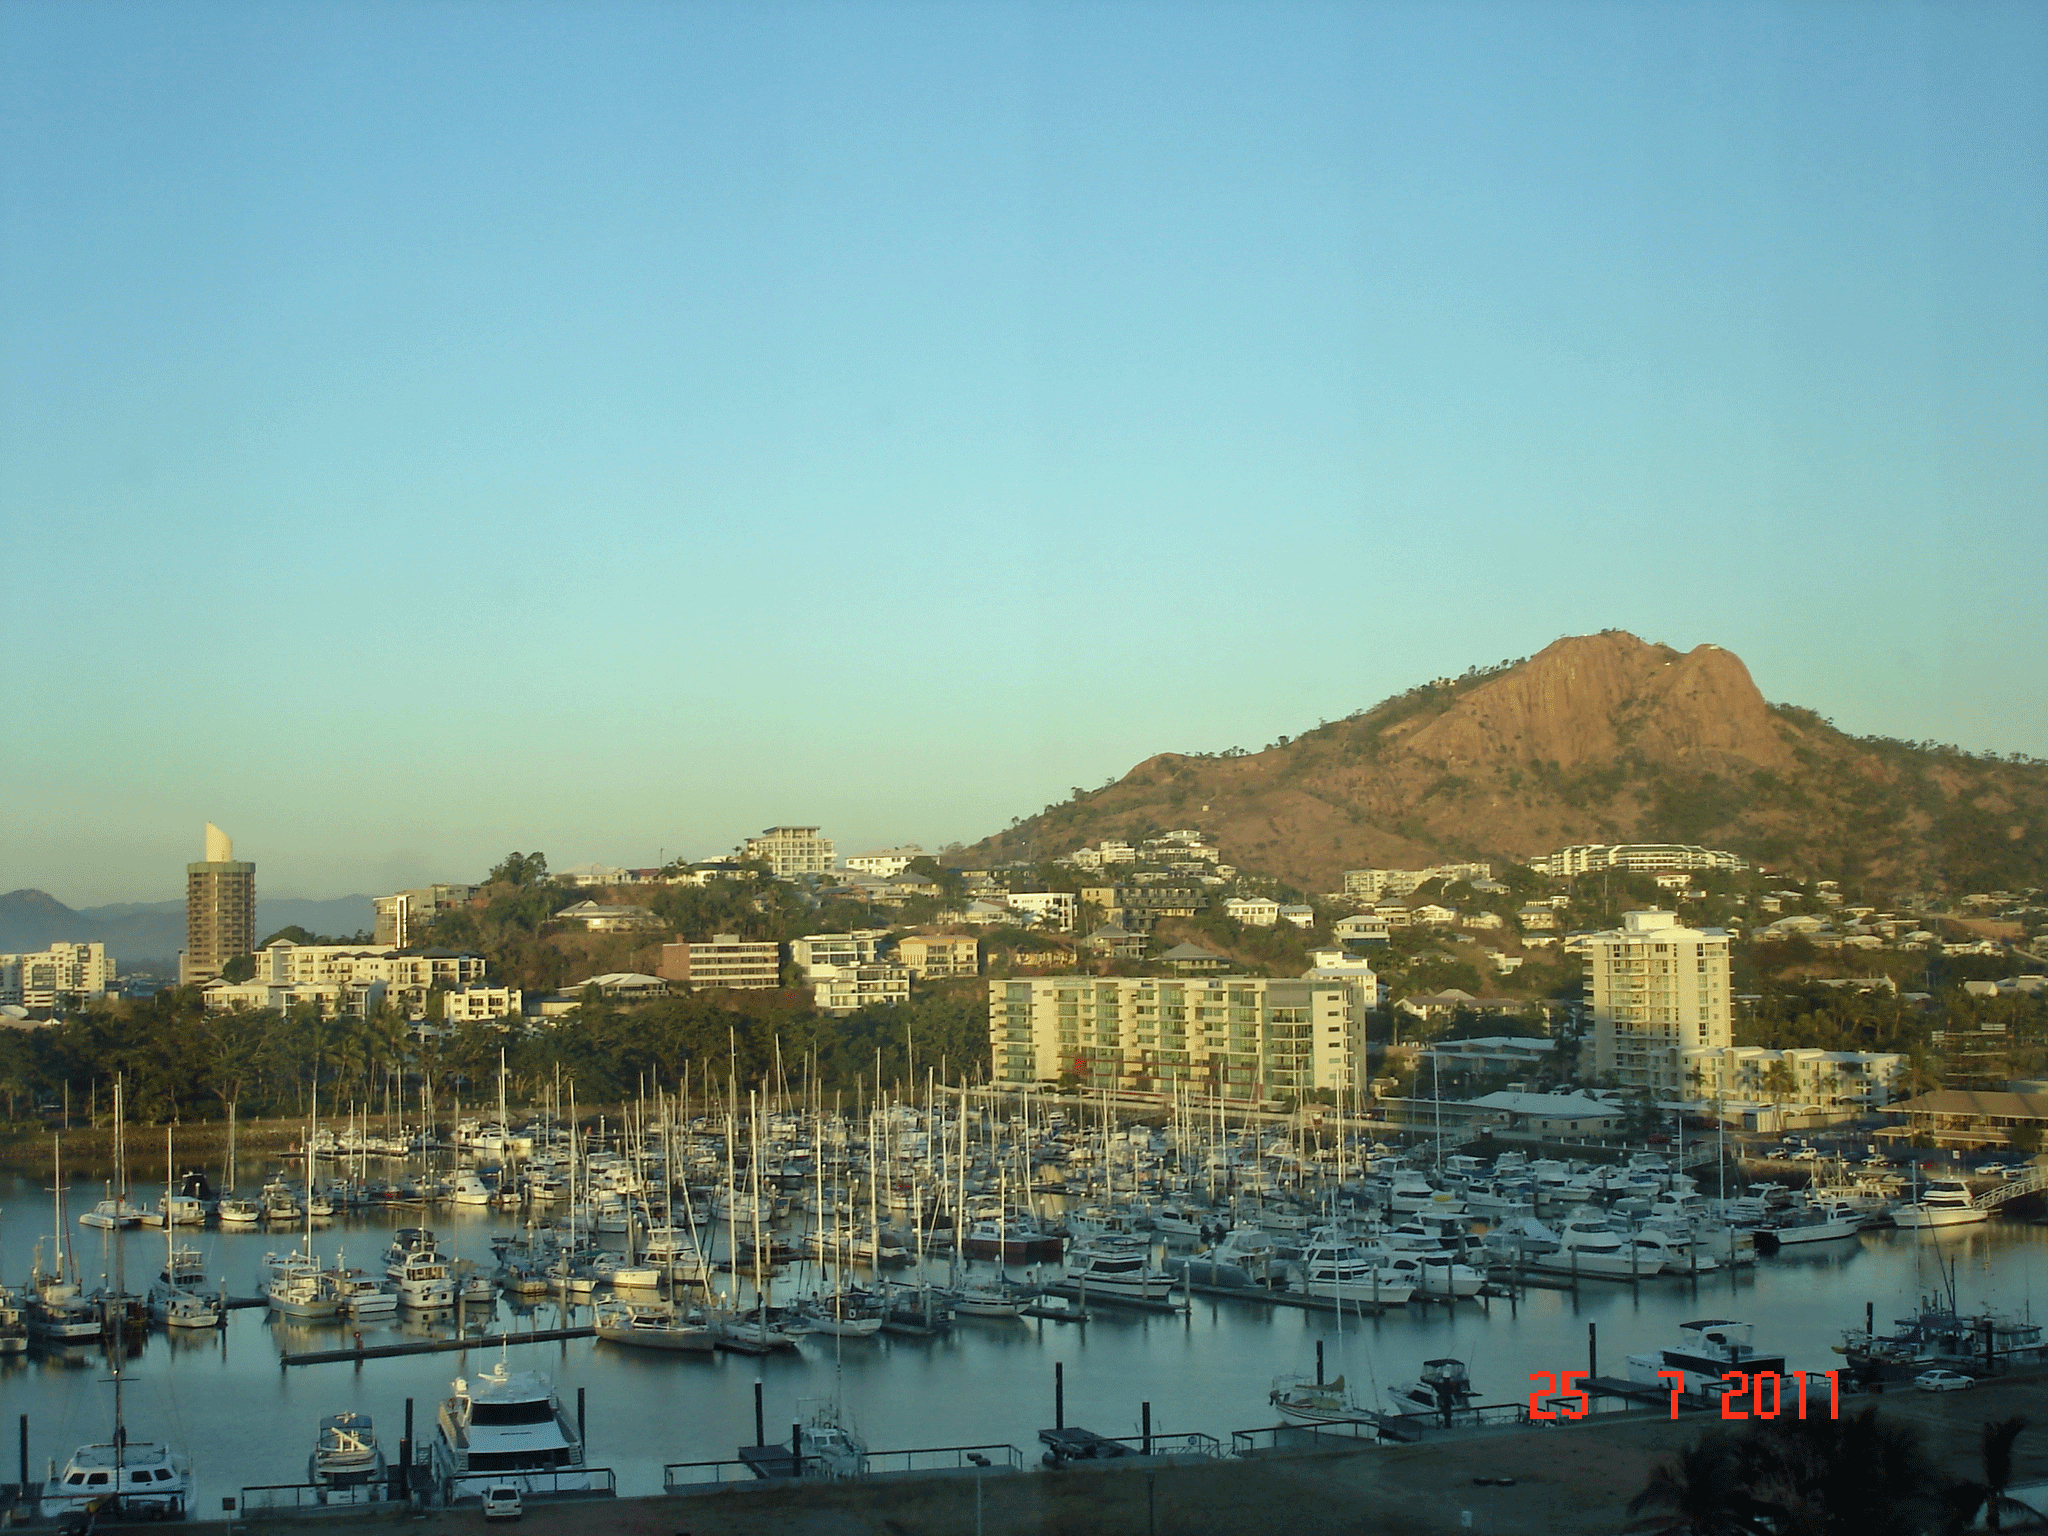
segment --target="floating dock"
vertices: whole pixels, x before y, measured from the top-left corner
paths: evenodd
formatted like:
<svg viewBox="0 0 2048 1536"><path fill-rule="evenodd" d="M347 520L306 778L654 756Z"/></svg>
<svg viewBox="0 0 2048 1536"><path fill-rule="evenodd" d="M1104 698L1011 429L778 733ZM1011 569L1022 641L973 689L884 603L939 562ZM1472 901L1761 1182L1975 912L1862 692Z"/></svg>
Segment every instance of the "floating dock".
<svg viewBox="0 0 2048 1536"><path fill-rule="evenodd" d="M279 1357L280 1367L350 1362L433 1353L455 1352L496 1346L560 1341L594 1337L594 1327L585 1326L518 1332L474 1335L461 1338L409 1340L402 1343L283 1353Z"/></svg>

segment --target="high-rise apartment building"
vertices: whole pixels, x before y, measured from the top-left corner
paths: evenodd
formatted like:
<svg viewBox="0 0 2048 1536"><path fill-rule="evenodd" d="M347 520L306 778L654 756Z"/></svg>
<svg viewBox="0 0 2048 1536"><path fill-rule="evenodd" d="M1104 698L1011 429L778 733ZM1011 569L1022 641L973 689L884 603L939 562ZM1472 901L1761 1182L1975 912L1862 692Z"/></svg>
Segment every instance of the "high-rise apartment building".
<svg viewBox="0 0 2048 1536"><path fill-rule="evenodd" d="M234 859L231 838L210 822L205 829L205 860L187 865L187 944L180 956L180 983L189 984L216 979L227 960L252 952L257 941L255 864Z"/></svg>
<svg viewBox="0 0 2048 1536"><path fill-rule="evenodd" d="M1624 914L1622 928L1592 935L1587 941L1587 991L1594 1021L1595 1071L1627 1088L1645 1088L1671 1097L1687 1091L1683 1052L1731 1045L1730 946L1726 930L1686 928L1671 911L1639 911Z"/></svg>
<svg viewBox="0 0 2048 1536"><path fill-rule="evenodd" d="M990 1039L996 1082L1022 1085L1071 1077L1087 1087L1164 1096L1176 1091L1240 1101L1299 1097L1312 1088L1348 1093L1357 1086L1365 1019L1354 1003L1360 992L1346 979L1276 979L1236 976L1174 978L1063 975L990 981Z"/></svg>
<svg viewBox="0 0 2048 1536"><path fill-rule="evenodd" d="M791 879L804 875L831 875L835 867L836 851L833 840L821 837L817 826L777 826L768 828L758 837L746 839L736 855L743 861L766 863L777 879Z"/></svg>

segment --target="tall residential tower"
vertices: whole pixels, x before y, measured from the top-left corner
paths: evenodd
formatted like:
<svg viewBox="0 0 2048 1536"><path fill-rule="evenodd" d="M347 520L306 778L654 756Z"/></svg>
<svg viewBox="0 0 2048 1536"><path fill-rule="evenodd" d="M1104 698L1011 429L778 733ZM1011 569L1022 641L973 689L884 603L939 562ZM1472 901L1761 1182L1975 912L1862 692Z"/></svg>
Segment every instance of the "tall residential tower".
<svg viewBox="0 0 2048 1536"><path fill-rule="evenodd" d="M1595 1071L1625 1088L1646 1089L1665 1097L1677 1097L1685 1091L1684 1051L1720 1049L1731 1044L1730 941L1724 929L1687 929L1671 911L1625 912L1622 928L1591 935L1587 941L1587 992L1593 1010Z"/></svg>
<svg viewBox="0 0 2048 1536"><path fill-rule="evenodd" d="M226 961L254 951L256 920L255 864L234 859L232 839L210 822L205 831L205 860L187 865L187 944L180 956L180 984L196 984L217 979Z"/></svg>

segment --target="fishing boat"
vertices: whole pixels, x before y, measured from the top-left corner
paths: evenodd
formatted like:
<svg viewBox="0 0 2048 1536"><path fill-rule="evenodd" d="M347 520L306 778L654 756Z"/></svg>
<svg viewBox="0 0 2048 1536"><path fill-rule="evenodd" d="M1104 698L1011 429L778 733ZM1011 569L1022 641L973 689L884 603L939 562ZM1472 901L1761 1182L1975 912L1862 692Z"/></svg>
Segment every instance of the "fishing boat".
<svg viewBox="0 0 2048 1536"><path fill-rule="evenodd" d="M341 1309L351 1320L390 1315L397 1311L399 1299L395 1288L389 1280L362 1269L343 1267L338 1255L336 1268L330 1273L340 1295Z"/></svg>
<svg viewBox="0 0 2048 1536"><path fill-rule="evenodd" d="M236 1226L250 1226L259 1223L263 1216L263 1208L257 1201L244 1197L226 1195L221 1198L216 1207L216 1216L223 1227Z"/></svg>
<svg viewBox="0 0 2048 1536"><path fill-rule="evenodd" d="M452 1308L455 1302L455 1285L446 1260L440 1255L433 1231L423 1228L407 1228L398 1230L386 1254L385 1276L395 1284L399 1305L416 1310L439 1310Z"/></svg>
<svg viewBox="0 0 2048 1536"><path fill-rule="evenodd" d="M1865 1215L1846 1199L1808 1204L1793 1213L1765 1223L1757 1229L1759 1235L1768 1233L1780 1248L1853 1237L1863 1229Z"/></svg>
<svg viewBox="0 0 2048 1536"><path fill-rule="evenodd" d="M666 1303L611 1300L599 1303L595 1309L594 1330L597 1338L616 1344L669 1351L707 1353L715 1350L720 1334L719 1327L700 1310L683 1311Z"/></svg>
<svg viewBox="0 0 2048 1536"><path fill-rule="evenodd" d="M1403 1418L1427 1415L1446 1427L1477 1422L1476 1397L1464 1362L1449 1356L1424 1361L1417 1380L1390 1388L1386 1394L1389 1416Z"/></svg>
<svg viewBox="0 0 2048 1536"><path fill-rule="evenodd" d="M1680 1324L1678 1342L1655 1352L1627 1357L1629 1380L1647 1385L1670 1387L1671 1381L1658 1373L1666 1370L1684 1373L1683 1391L1702 1396L1725 1389L1729 1384L1724 1378L1730 1373L1786 1373L1784 1356L1760 1353L1751 1345L1752 1324L1735 1320L1710 1318Z"/></svg>
<svg viewBox="0 0 2048 1536"><path fill-rule="evenodd" d="M430 1457L447 1501L480 1493L485 1486L512 1486L524 1493L580 1491L588 1487L581 1434L545 1374L534 1371L511 1371L502 1360L485 1373L453 1381L453 1395L440 1402Z"/></svg>
<svg viewBox="0 0 2048 1536"><path fill-rule="evenodd" d="M327 1488L381 1487L387 1475L386 1459L378 1443L370 1416L349 1410L321 1419L309 1463L309 1481Z"/></svg>

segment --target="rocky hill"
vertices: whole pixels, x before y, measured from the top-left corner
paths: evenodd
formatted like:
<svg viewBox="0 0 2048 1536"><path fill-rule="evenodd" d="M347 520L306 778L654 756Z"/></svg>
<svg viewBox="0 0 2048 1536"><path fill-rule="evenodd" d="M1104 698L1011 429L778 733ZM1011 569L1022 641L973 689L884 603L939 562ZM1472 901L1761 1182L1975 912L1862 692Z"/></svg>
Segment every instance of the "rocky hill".
<svg viewBox="0 0 2048 1536"><path fill-rule="evenodd" d="M1686 653L1611 631L1559 640L1533 658L1430 683L1256 753L1155 755L1112 784L1031 817L967 851L968 861L1052 857L1099 839L1187 826L1205 829L1238 866L1312 892L1335 889L1344 868L1421 866L1453 857L1520 861L1575 842L1684 841L1730 848L1766 864L1871 890L2048 887L2048 763L1975 756L1947 747L1848 736L1808 709L1767 703L1735 654L1707 644Z"/></svg>

